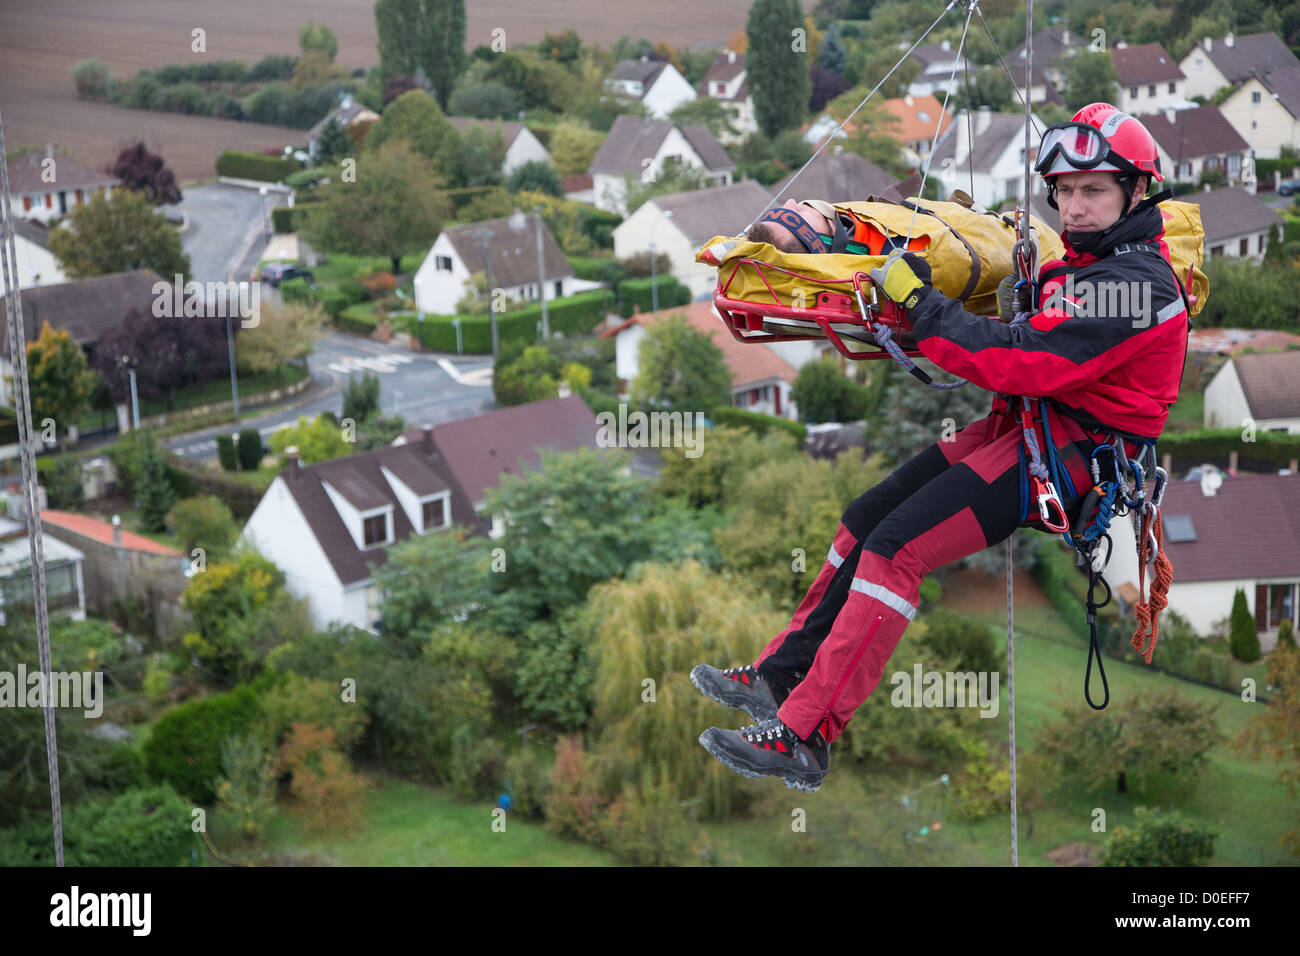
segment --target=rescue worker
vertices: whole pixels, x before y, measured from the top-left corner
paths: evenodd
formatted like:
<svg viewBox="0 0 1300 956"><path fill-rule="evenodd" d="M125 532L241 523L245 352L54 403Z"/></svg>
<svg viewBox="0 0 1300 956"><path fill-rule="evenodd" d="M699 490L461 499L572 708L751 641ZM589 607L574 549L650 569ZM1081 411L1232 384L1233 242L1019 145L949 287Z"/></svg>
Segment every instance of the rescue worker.
<svg viewBox="0 0 1300 956"><path fill-rule="evenodd" d="M1039 527L1028 489L1018 395L1041 397L1063 473L1077 490L1091 487L1091 449L1122 435L1130 455L1160 435L1180 387L1190 323L1187 299L1169 260L1159 203L1169 192L1143 199L1151 180L1163 181L1154 140L1140 121L1100 102L1044 132L1035 169L1044 179L1049 204L1060 211L1065 259L1044 263L1038 275L1042 308L1014 324L975 314L931 287L930 267L916 254L897 250L872 275L882 292L906 310L918 349L937 365L996 395L991 414L925 449L851 504L845 511L825 562L786 629L772 639L753 664L721 670L700 664L690 678L704 694L725 705L745 710L758 722L739 731L712 727L700 736L701 745L731 769L747 777L776 776L793 789L816 792L827 772L829 747L878 684L890 657L917 610L921 580L932 570L1004 541L1018 526ZM1099 295L1112 282L1138 292L1122 298L1128 309L1112 308L1121 297ZM1041 422L1033 422L1044 452Z"/></svg>

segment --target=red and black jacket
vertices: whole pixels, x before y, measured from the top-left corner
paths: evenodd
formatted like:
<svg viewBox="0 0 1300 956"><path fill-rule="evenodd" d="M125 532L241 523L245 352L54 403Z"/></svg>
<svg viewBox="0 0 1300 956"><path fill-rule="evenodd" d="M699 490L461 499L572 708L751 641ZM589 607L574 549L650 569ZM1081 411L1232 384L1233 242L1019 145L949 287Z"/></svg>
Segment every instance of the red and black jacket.
<svg viewBox="0 0 1300 956"><path fill-rule="evenodd" d="M940 367L994 393L1050 398L1058 409L1091 430L1121 433L1134 438L1157 439L1178 396L1186 354L1190 317L1182 288L1170 263L1159 206L1147 205L1128 217L1090 253L1075 250L1064 235L1065 258L1044 263L1039 274L1041 310L1017 326L965 311L961 303L929 288L909 314L918 350Z"/></svg>

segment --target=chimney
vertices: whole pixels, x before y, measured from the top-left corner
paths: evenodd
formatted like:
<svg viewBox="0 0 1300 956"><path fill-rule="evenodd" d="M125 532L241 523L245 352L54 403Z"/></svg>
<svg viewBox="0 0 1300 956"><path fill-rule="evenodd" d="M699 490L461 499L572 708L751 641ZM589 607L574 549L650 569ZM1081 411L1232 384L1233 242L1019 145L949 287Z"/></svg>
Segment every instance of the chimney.
<svg viewBox="0 0 1300 956"><path fill-rule="evenodd" d="M1120 50L1127 49L1128 43L1123 40L1119 40L1115 45L1115 49Z"/></svg>
<svg viewBox="0 0 1300 956"><path fill-rule="evenodd" d="M422 451L426 454L432 454L434 451L434 445L432 433L433 429L432 424L427 423L422 426L422 444L421 442Z"/></svg>
<svg viewBox="0 0 1300 956"><path fill-rule="evenodd" d="M300 470L299 453L298 446L294 445L286 447L285 455L289 477L294 478Z"/></svg>
<svg viewBox="0 0 1300 956"><path fill-rule="evenodd" d="M1294 458L1289 461L1288 469L1293 476L1300 472L1300 460Z"/></svg>
<svg viewBox="0 0 1300 956"><path fill-rule="evenodd" d="M992 112L989 106L985 105L979 107L979 115L975 127L975 134L979 135L987 131L991 123L991 118Z"/></svg>
<svg viewBox="0 0 1300 956"><path fill-rule="evenodd" d="M1166 452L1162 454L1161 466L1167 474L1172 471L1172 458L1171 454Z"/></svg>
<svg viewBox="0 0 1300 956"><path fill-rule="evenodd" d="M728 62L730 64L734 64L736 55L735 51L731 50L727 50Z"/></svg>
<svg viewBox="0 0 1300 956"><path fill-rule="evenodd" d="M1211 191L1211 187L1210 183L1204 183L1203 191L1207 193Z"/></svg>
<svg viewBox="0 0 1300 956"><path fill-rule="evenodd" d="M113 536L113 542L116 547L120 547L122 544L121 520L120 515L115 514L112 516Z"/></svg>
<svg viewBox="0 0 1300 956"><path fill-rule="evenodd" d="M1238 470L1238 457L1239 453L1236 450L1230 451L1228 471L1230 475L1236 477Z"/></svg>
<svg viewBox="0 0 1300 956"><path fill-rule="evenodd" d="M1062 35L1062 42L1064 46L1069 47L1070 45L1070 33L1068 29L1064 29Z"/></svg>
<svg viewBox="0 0 1300 956"><path fill-rule="evenodd" d="M1171 107L1167 107L1164 111L1166 120L1171 124L1176 124L1176 110Z"/></svg>
<svg viewBox="0 0 1300 956"><path fill-rule="evenodd" d="M1230 32L1224 39L1224 43L1227 48L1233 48L1235 41L1235 36Z"/></svg>
<svg viewBox="0 0 1300 956"><path fill-rule="evenodd" d="M1218 489L1221 485L1223 479L1221 474L1213 466L1205 465L1201 465L1201 476L1200 485L1204 497L1212 497L1216 495Z"/></svg>
<svg viewBox="0 0 1300 956"><path fill-rule="evenodd" d="M910 108L914 106L914 99L911 94L907 94L904 98L905 105Z"/></svg>
<svg viewBox="0 0 1300 956"><path fill-rule="evenodd" d="M940 46L942 50L947 51L951 50L950 41L946 39L941 42Z"/></svg>
<svg viewBox="0 0 1300 956"><path fill-rule="evenodd" d="M559 384L558 389L558 398L566 398L572 395L571 389L567 381L562 380Z"/></svg>
<svg viewBox="0 0 1300 956"><path fill-rule="evenodd" d="M1204 49L1207 53L1212 51L1212 38L1207 36L1203 40L1203 45Z"/></svg>

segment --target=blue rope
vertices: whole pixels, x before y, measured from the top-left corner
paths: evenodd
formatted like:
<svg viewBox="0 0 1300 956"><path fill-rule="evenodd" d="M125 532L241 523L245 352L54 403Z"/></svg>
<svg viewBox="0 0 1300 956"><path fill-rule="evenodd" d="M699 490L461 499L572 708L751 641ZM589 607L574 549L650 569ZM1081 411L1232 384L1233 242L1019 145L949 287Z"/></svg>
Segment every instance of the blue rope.
<svg viewBox="0 0 1300 956"><path fill-rule="evenodd" d="M878 345L891 356L898 365L910 373L915 374L918 370L917 364L908 357L899 345L893 340L890 328L882 323L878 323L873 331L875 339ZM967 379L959 379L950 383L940 383L932 381L923 382L929 387L938 390L951 390L966 384Z"/></svg>

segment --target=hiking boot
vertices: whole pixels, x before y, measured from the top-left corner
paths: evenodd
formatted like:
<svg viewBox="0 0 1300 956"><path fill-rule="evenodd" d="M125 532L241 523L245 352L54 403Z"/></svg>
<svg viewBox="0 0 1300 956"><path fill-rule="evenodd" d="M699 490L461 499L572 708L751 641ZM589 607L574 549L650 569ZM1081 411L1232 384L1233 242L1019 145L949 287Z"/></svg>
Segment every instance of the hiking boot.
<svg viewBox="0 0 1300 956"><path fill-rule="evenodd" d="M746 711L754 720L763 721L776 717L779 705L776 700L770 683L762 677L754 666L748 665L721 670L702 664L693 669L690 675L691 682L707 697L726 706Z"/></svg>
<svg viewBox="0 0 1300 956"><path fill-rule="evenodd" d="M730 731L712 727L700 735L699 743L731 770L748 777L776 776L784 782L787 788L812 793L818 790L827 771L829 747L820 729L806 742L797 737L778 717L738 730Z"/></svg>

